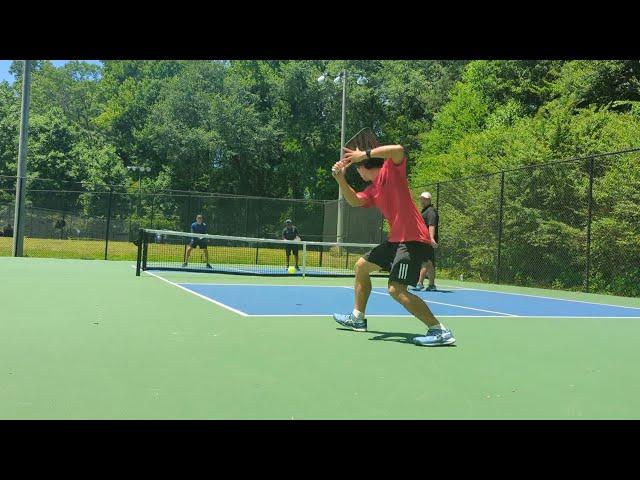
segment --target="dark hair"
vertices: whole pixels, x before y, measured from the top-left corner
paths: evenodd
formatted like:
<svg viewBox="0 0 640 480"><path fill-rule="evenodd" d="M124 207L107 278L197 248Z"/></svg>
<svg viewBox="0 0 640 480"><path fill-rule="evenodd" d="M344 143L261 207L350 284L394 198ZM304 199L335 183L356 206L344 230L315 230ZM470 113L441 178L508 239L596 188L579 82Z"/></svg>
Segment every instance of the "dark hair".
<svg viewBox="0 0 640 480"><path fill-rule="evenodd" d="M374 157L361 162L362 166L366 169L380 168L383 166L385 159L383 158L378 157Z"/></svg>

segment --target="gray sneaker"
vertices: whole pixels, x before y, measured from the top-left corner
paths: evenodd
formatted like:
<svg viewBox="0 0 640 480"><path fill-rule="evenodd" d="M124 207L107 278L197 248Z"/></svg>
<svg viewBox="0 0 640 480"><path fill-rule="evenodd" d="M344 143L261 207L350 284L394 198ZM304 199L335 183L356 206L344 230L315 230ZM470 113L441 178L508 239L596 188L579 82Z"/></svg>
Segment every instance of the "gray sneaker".
<svg viewBox="0 0 640 480"><path fill-rule="evenodd" d="M420 336L413 339L414 344L421 346L442 346L454 344L455 340L451 331L452 330L447 329L443 330L439 329L431 328L426 332L425 336Z"/></svg>
<svg viewBox="0 0 640 480"><path fill-rule="evenodd" d="M333 318L337 323L345 327L350 328L356 331L367 332L367 320L365 319L359 321L353 318L353 314L342 315L344 314L337 314L333 313Z"/></svg>

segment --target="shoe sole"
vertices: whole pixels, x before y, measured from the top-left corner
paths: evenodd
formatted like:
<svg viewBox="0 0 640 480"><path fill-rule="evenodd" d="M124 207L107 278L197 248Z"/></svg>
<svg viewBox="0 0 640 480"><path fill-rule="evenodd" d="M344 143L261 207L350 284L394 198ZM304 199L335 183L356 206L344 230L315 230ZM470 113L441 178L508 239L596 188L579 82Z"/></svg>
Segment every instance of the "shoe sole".
<svg viewBox="0 0 640 480"><path fill-rule="evenodd" d="M446 346L455 343L455 339L449 339L444 342L440 343L429 344L425 344L414 342L414 344L418 346L431 347Z"/></svg>

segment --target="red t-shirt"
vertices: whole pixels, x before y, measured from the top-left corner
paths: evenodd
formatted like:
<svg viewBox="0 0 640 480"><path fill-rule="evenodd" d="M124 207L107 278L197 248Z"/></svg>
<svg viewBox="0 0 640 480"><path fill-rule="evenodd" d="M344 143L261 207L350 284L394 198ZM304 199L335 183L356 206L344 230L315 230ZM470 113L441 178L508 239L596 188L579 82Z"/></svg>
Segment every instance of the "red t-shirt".
<svg viewBox="0 0 640 480"><path fill-rule="evenodd" d="M389 242L401 242L416 241L431 244L430 236L424 221L412 199L408 184L406 173L407 160L406 156L398 166L390 159L386 159L375 181L364 190L357 193L357 197L365 201L363 207L367 208L375 206L380 210L391 226L391 233L388 239Z"/></svg>

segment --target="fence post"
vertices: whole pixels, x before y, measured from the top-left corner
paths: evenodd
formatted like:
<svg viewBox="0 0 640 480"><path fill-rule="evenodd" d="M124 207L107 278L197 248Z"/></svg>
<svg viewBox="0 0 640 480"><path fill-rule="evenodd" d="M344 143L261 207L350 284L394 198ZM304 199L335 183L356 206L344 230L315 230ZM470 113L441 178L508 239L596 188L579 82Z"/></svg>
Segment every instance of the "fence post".
<svg viewBox="0 0 640 480"><path fill-rule="evenodd" d="M187 205L186 203L187 209L185 219L186 220L185 231L190 231L189 227L190 227L191 220L190 219L192 215L191 210L191 193L189 193L187 197Z"/></svg>
<svg viewBox="0 0 640 480"><path fill-rule="evenodd" d="M156 197L155 193L156 192L152 193L152 197L151 214L151 229L155 228L154 227L154 223L155 207L155 197Z"/></svg>
<svg viewBox="0 0 640 480"><path fill-rule="evenodd" d="M187 210L185 218L187 223L186 224L184 231L186 232L190 232L190 225L189 218L191 214L191 193L188 193L187 202ZM187 244L186 242L184 246L183 259L186 259Z"/></svg>
<svg viewBox="0 0 640 480"><path fill-rule="evenodd" d="M110 231L110 226L112 207L112 196L113 190L111 187L109 191L108 201L107 216L107 220L105 238L105 250L104 259L107 260L108 258L108 247Z"/></svg>
<svg viewBox="0 0 640 480"><path fill-rule="evenodd" d="M501 259L501 249L503 226L503 214L504 192L504 176L505 172L501 170L500 181L500 189L499 212L498 235L497 255L496 266L496 283L500 285Z"/></svg>
<svg viewBox="0 0 640 480"><path fill-rule="evenodd" d="M585 278L585 292L589 293L590 265L591 261L590 260L591 233L592 215L593 193L594 167L594 158L591 158L589 164L589 179L588 202L588 210L587 233L586 271Z"/></svg>
<svg viewBox="0 0 640 480"><path fill-rule="evenodd" d="M246 213L245 218L245 237L248 237L249 214L249 201L248 196L245 200L245 209Z"/></svg>

